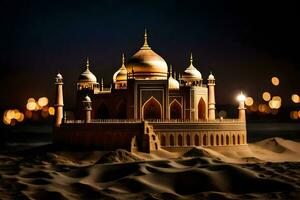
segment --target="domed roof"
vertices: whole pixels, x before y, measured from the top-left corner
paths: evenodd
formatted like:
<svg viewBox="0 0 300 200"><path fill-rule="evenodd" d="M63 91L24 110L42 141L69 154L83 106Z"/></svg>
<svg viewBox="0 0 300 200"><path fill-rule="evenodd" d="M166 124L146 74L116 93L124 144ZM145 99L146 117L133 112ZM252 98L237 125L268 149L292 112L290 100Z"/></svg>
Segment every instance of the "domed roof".
<svg viewBox="0 0 300 200"><path fill-rule="evenodd" d="M56 76L56 78L61 79L63 78L61 74L59 72Z"/></svg>
<svg viewBox="0 0 300 200"><path fill-rule="evenodd" d="M79 78L79 82L88 82L97 83L97 79L95 75L89 70L89 61L87 58L86 69L83 73L80 74Z"/></svg>
<svg viewBox="0 0 300 200"><path fill-rule="evenodd" d="M87 102L91 102L91 98L87 95L86 97L85 95L84 101Z"/></svg>
<svg viewBox="0 0 300 200"><path fill-rule="evenodd" d="M117 82L116 81L116 78L118 74L120 71L120 69L119 69L114 73L113 78L113 83Z"/></svg>
<svg viewBox="0 0 300 200"><path fill-rule="evenodd" d="M117 71L119 71L116 76L116 82L119 81L127 81L127 70L125 66L125 58L123 53L122 58L122 65L120 69Z"/></svg>
<svg viewBox="0 0 300 200"><path fill-rule="evenodd" d="M208 75L208 80L215 80L215 78L213 74L212 73L211 71L209 77Z"/></svg>
<svg viewBox="0 0 300 200"><path fill-rule="evenodd" d="M147 34L146 31L144 36L145 38L144 44L137 53L134 54L128 61L126 65L126 68L129 73L130 77L134 76L135 79L146 79L159 80L163 79L165 80L167 79L168 69L166 61L160 56L152 50L151 49L147 42Z"/></svg>
<svg viewBox="0 0 300 200"><path fill-rule="evenodd" d="M191 80L200 80L202 79L202 75L201 74L193 65L193 58L191 53L190 62L190 66L186 68L186 69L182 75L182 79Z"/></svg>

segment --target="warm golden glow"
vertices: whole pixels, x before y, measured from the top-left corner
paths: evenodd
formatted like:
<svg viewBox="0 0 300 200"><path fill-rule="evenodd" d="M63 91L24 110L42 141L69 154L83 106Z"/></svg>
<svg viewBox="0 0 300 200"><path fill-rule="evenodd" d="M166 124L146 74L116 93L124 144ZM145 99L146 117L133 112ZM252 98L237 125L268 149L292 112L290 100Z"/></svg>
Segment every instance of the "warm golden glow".
<svg viewBox="0 0 300 200"><path fill-rule="evenodd" d="M291 111L290 114L290 118L294 120L298 119L299 115L298 117L298 112L296 111Z"/></svg>
<svg viewBox="0 0 300 200"><path fill-rule="evenodd" d="M35 102L34 103L36 102L34 98L30 98L27 100L27 103Z"/></svg>
<svg viewBox="0 0 300 200"><path fill-rule="evenodd" d="M258 109L259 112L264 113L267 111L268 107L266 104L259 104Z"/></svg>
<svg viewBox="0 0 300 200"><path fill-rule="evenodd" d="M46 106L47 104L48 106L48 98L46 97L42 97L38 99L38 105L42 107Z"/></svg>
<svg viewBox="0 0 300 200"><path fill-rule="evenodd" d="M245 102L246 106L252 106L254 102L253 98L251 97L247 97Z"/></svg>
<svg viewBox="0 0 300 200"><path fill-rule="evenodd" d="M54 107L49 107L48 111L50 116L51 114L52 116L55 114L55 110Z"/></svg>
<svg viewBox="0 0 300 200"><path fill-rule="evenodd" d="M294 93L291 97L291 100L295 103L300 103L300 99L299 95L295 94Z"/></svg>
<svg viewBox="0 0 300 200"><path fill-rule="evenodd" d="M280 79L276 77L272 77L271 81L274 86L278 86L280 82L279 80Z"/></svg>
<svg viewBox="0 0 300 200"><path fill-rule="evenodd" d="M28 102L26 106L27 110L32 111L36 109L36 105L38 105L34 102L30 101L31 102Z"/></svg>
<svg viewBox="0 0 300 200"><path fill-rule="evenodd" d="M19 117L15 119L19 122L22 122L24 119L24 114L22 113L18 113L21 115L17 116Z"/></svg>
<svg viewBox="0 0 300 200"><path fill-rule="evenodd" d="M242 92L237 96L237 100L240 102L245 102L246 101L246 97Z"/></svg>
<svg viewBox="0 0 300 200"><path fill-rule="evenodd" d="M262 95L263 100L268 101L271 99L271 94L268 92L264 92Z"/></svg>
<svg viewBox="0 0 300 200"><path fill-rule="evenodd" d="M253 104L250 108L250 111L255 112L257 112L258 108L257 105Z"/></svg>
<svg viewBox="0 0 300 200"><path fill-rule="evenodd" d="M272 109L279 109L281 106L281 101L278 99L274 99L274 98L270 101L269 102L269 107Z"/></svg>
<svg viewBox="0 0 300 200"><path fill-rule="evenodd" d="M300 109L298 112L298 118L300 118Z"/></svg>

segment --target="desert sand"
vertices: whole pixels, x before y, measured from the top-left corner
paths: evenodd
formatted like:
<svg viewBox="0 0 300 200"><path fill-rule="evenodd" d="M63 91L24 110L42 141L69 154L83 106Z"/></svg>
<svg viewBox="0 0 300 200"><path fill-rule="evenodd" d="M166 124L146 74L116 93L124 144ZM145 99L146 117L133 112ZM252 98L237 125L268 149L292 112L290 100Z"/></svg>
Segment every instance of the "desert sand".
<svg viewBox="0 0 300 200"><path fill-rule="evenodd" d="M300 199L300 143L279 138L270 138L241 148L220 150L205 148L194 148L186 152L180 152L172 153L164 150L160 150L151 154L137 153L131 153L121 149L114 151L73 151L59 150L50 145L35 148L19 152L0 154L0 199L84 199L218 199Z"/></svg>

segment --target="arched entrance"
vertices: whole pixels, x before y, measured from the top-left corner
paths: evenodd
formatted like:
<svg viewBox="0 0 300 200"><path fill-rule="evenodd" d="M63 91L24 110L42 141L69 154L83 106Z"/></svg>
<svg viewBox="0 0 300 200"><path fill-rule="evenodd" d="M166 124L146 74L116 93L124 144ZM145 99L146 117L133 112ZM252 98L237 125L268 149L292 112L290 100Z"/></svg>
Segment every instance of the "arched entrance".
<svg viewBox="0 0 300 200"><path fill-rule="evenodd" d="M178 135L178 146L182 146L183 144L183 140L182 135Z"/></svg>
<svg viewBox="0 0 300 200"><path fill-rule="evenodd" d="M99 119L108 119L109 117L109 111L107 106L103 103L102 103L99 108L98 111L98 115L97 115Z"/></svg>
<svg viewBox="0 0 300 200"><path fill-rule="evenodd" d="M162 107L158 100L157 100L153 97L152 97L146 101L142 107L143 120L144 119L161 119L162 117Z"/></svg>
<svg viewBox="0 0 300 200"><path fill-rule="evenodd" d="M189 146L191 145L191 139L190 135L187 135L186 138L186 145Z"/></svg>
<svg viewBox="0 0 300 200"><path fill-rule="evenodd" d="M172 135L170 135L170 146L174 146L174 136Z"/></svg>
<svg viewBox="0 0 300 200"><path fill-rule="evenodd" d="M161 142L161 146L165 146L166 144L166 138L163 134L161 137L161 141L159 142Z"/></svg>
<svg viewBox="0 0 300 200"><path fill-rule="evenodd" d="M206 106L204 101L203 98L200 98L199 102L198 103L198 119L206 119Z"/></svg>
<svg viewBox="0 0 300 200"><path fill-rule="evenodd" d="M196 140L194 141L196 146L199 146L199 136L197 135L196 134L194 139Z"/></svg>
<svg viewBox="0 0 300 200"><path fill-rule="evenodd" d="M172 101L170 105L170 119L181 119L182 117L182 108L180 103L176 100L176 99Z"/></svg>

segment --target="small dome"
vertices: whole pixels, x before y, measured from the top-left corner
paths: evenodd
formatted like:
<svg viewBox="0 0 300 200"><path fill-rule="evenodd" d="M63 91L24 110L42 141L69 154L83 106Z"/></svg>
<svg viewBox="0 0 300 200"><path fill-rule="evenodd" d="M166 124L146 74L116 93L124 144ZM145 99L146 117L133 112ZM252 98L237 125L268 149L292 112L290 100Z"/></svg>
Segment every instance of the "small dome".
<svg viewBox="0 0 300 200"><path fill-rule="evenodd" d="M169 89L171 89L171 90L173 89L176 90L174 89L178 90L179 88L179 82L175 79L173 77L169 77L168 81L169 85Z"/></svg>
<svg viewBox="0 0 300 200"><path fill-rule="evenodd" d="M95 75L89 70L89 61L87 58L86 65L86 69L79 77L79 82L86 82L97 83L97 79Z"/></svg>
<svg viewBox="0 0 300 200"><path fill-rule="evenodd" d="M193 58L191 53L190 64L191 65L187 68L186 69L182 75L182 79L185 80L202 80L202 76L200 72L193 66Z"/></svg>
<svg viewBox="0 0 300 200"><path fill-rule="evenodd" d="M215 80L214 76L211 72L209 76L208 75L208 80Z"/></svg>
<svg viewBox="0 0 300 200"><path fill-rule="evenodd" d="M84 101L89 102L91 102L91 98L87 95L86 97L85 95Z"/></svg>
<svg viewBox="0 0 300 200"><path fill-rule="evenodd" d="M120 69L119 69L117 74L116 75L116 82L121 81L127 81L127 70L125 66L125 58L123 53L122 58L122 65Z"/></svg>
<svg viewBox="0 0 300 200"><path fill-rule="evenodd" d="M132 76L132 70L134 73L134 78L139 79L143 79L162 80L166 80L167 78L168 71L168 67L165 60L151 49L148 44L147 41L147 34L145 31L145 39L144 44L137 53L134 54L128 61L126 65L126 68L129 73L129 76Z"/></svg>
<svg viewBox="0 0 300 200"><path fill-rule="evenodd" d="M56 78L62 79L63 78L61 74L59 72L56 76Z"/></svg>

